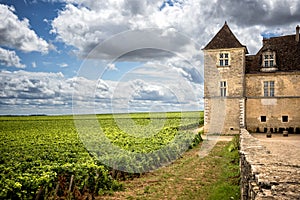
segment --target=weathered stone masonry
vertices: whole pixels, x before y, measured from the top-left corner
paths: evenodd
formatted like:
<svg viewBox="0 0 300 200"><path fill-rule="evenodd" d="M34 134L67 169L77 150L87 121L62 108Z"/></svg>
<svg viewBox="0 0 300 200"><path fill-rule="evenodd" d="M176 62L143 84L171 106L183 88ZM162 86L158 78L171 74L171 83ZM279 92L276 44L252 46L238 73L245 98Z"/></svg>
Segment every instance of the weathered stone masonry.
<svg viewBox="0 0 300 200"><path fill-rule="evenodd" d="M226 22L220 30L203 49L204 55L204 132L209 133L238 134L241 128L245 128L251 132L263 132L282 133L287 130L290 133L300 133L300 58L299 26L296 29L296 35L288 35L264 39L262 48L254 55L248 55L247 47L241 44L230 29Z"/></svg>
<svg viewBox="0 0 300 200"><path fill-rule="evenodd" d="M290 163L275 156L262 145L259 140L255 138L245 129L241 129L240 142L240 156L241 178L241 199L244 200L277 199L284 200L300 199L300 165Z"/></svg>

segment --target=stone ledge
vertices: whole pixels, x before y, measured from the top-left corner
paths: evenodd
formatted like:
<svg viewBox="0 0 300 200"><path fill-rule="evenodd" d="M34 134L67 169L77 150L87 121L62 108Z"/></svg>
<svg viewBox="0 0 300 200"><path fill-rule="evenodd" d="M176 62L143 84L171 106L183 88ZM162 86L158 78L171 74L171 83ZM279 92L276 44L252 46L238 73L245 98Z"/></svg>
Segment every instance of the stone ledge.
<svg viewBox="0 0 300 200"><path fill-rule="evenodd" d="M273 155L266 147L262 145L258 139L251 136L247 130L243 129L242 128L240 136L240 154L241 176L241 199L245 200L252 199L250 200L271 199L278 199L282 200L289 199L300 199L300 165L293 165L289 164Z"/></svg>

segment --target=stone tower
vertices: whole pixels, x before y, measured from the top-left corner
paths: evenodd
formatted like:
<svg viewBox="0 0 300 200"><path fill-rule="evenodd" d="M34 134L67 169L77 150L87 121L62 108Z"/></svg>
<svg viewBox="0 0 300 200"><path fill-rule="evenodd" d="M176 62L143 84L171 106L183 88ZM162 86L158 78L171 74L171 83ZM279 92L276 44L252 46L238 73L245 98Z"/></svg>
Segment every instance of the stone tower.
<svg viewBox="0 0 300 200"><path fill-rule="evenodd" d="M232 32L226 22L221 29L206 46L203 50L204 52L204 85L205 83L204 98L205 107L204 112L204 131L207 133L213 133L232 134L239 133L240 128L245 126L245 66L246 64L245 59L248 52L246 46L241 44Z"/></svg>

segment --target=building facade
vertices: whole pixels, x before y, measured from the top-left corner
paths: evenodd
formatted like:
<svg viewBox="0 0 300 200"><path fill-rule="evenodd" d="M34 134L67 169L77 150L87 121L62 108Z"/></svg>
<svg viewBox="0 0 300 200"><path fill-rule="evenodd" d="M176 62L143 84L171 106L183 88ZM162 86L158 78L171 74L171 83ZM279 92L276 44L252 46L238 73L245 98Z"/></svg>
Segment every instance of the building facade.
<svg viewBox="0 0 300 200"><path fill-rule="evenodd" d="M232 32L226 22L221 29L207 45L204 49L204 82L205 86L204 97L204 102L205 106L204 113L204 132L215 133L232 134L239 133L240 128L246 128L251 132L281 132L286 129L291 133L300 133L300 54L299 27L296 28L296 35L291 35L271 38L263 40L263 46L256 55L248 55L247 47L241 44Z"/></svg>

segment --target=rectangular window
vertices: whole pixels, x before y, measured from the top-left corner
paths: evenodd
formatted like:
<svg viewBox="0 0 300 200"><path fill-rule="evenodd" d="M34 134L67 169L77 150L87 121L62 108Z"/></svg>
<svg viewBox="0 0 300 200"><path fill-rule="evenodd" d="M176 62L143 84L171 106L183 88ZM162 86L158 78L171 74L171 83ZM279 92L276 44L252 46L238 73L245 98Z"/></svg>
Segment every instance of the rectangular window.
<svg viewBox="0 0 300 200"><path fill-rule="evenodd" d="M269 95L268 88L268 82L266 81L264 81L264 96L269 96L268 93Z"/></svg>
<svg viewBox="0 0 300 200"><path fill-rule="evenodd" d="M221 97L226 97L227 94L225 93L227 93L226 88L227 90L227 85L226 81L221 81L220 84L220 93Z"/></svg>
<svg viewBox="0 0 300 200"><path fill-rule="evenodd" d="M267 68L270 67L270 68L274 67L275 63L275 52L265 52L263 58L264 62L263 63L264 65L262 66Z"/></svg>
<svg viewBox="0 0 300 200"><path fill-rule="evenodd" d="M282 122L288 122L288 116L282 116Z"/></svg>
<svg viewBox="0 0 300 200"><path fill-rule="evenodd" d="M269 67L269 62L267 61L265 61L264 67Z"/></svg>
<svg viewBox="0 0 300 200"><path fill-rule="evenodd" d="M261 117L261 122L266 122L266 116L261 116L260 119Z"/></svg>
<svg viewBox="0 0 300 200"><path fill-rule="evenodd" d="M263 86L264 84L263 92L264 90L264 96L267 97L271 97L275 96L275 82L273 81L264 81Z"/></svg>
<svg viewBox="0 0 300 200"><path fill-rule="evenodd" d="M229 66L229 53L220 53L219 56L219 66Z"/></svg>
<svg viewBox="0 0 300 200"><path fill-rule="evenodd" d="M275 91L274 86L274 81L269 81L269 96L274 97L275 95L274 89Z"/></svg>

